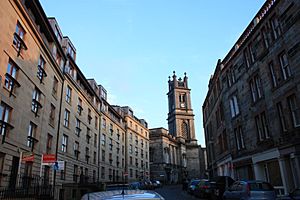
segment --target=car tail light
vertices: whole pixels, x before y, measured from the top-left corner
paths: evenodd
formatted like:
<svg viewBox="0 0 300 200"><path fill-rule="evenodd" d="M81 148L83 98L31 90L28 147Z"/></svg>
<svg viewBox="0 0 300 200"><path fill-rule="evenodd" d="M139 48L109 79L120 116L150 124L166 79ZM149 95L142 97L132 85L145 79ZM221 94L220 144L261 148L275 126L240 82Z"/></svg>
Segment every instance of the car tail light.
<svg viewBox="0 0 300 200"><path fill-rule="evenodd" d="M209 187L205 185L201 187L204 189L208 189Z"/></svg>

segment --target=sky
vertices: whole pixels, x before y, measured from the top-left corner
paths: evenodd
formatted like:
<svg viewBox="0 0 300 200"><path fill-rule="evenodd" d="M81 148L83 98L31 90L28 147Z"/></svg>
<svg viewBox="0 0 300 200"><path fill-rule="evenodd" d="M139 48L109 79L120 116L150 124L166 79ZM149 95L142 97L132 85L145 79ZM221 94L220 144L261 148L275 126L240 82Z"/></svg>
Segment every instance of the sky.
<svg viewBox="0 0 300 200"><path fill-rule="evenodd" d="M184 72L187 73L191 94L192 108L195 115L195 128L198 144L205 146L204 132L202 120L202 106L208 90L208 82L215 69L218 59L223 59L229 51L266 0L84 0L40 0L47 17L55 17L64 36L69 36L76 49L76 62L87 78L93 78L108 91L108 102L112 105L128 106L132 108L136 117L147 120L149 128L163 127L168 128L167 120L168 108L167 96L168 88L168 76L172 76L174 70L177 76L184 78Z"/></svg>

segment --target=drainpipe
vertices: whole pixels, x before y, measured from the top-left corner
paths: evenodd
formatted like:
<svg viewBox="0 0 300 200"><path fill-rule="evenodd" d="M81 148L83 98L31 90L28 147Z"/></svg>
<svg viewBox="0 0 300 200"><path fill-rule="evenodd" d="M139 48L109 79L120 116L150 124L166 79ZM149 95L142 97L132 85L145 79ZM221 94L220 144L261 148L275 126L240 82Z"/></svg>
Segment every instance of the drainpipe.
<svg viewBox="0 0 300 200"><path fill-rule="evenodd" d="M57 136L56 141L55 156L57 160L58 152L59 141L60 129L61 113L62 108L63 94L65 79L64 75L65 73L65 68L67 61L64 62L63 71L63 78L61 90L60 99L59 113L58 120L57 132L56 136ZM56 177L56 170L54 170L53 175L53 195L55 195L55 191Z"/></svg>
<svg viewBox="0 0 300 200"><path fill-rule="evenodd" d="M98 143L97 152L98 150L98 182L100 182L100 157L101 159L100 154L101 150L100 152L101 143L100 145L101 141L101 132L102 124L101 126L102 112L101 114L102 106L102 102L100 105L99 124L99 128L98 126L99 130ZM100 98L101 100L101 97Z"/></svg>

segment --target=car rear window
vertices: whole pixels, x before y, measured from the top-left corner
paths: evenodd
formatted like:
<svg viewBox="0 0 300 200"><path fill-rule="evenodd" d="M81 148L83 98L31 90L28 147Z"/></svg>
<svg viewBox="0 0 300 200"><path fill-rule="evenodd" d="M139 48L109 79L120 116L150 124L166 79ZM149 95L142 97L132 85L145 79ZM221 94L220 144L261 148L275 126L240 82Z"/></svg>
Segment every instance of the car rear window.
<svg viewBox="0 0 300 200"><path fill-rule="evenodd" d="M191 184L192 185L196 185L201 181L199 180L194 180L196 181L192 181Z"/></svg>
<svg viewBox="0 0 300 200"><path fill-rule="evenodd" d="M270 191L274 190L272 186L273 185L268 184L270 183L262 182L256 183L258 182L254 183L250 183L250 190L253 191Z"/></svg>

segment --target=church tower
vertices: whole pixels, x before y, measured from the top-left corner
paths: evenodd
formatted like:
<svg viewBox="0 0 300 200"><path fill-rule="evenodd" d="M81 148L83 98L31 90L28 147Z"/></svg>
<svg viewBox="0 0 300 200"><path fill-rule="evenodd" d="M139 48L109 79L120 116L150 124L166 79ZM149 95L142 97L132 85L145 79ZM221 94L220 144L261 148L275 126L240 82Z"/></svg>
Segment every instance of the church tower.
<svg viewBox="0 0 300 200"><path fill-rule="evenodd" d="M184 72L184 78L177 78L174 70L172 78L169 75L168 87L169 85L169 90L167 94L168 96L168 103L169 107L168 118L167 117L168 123L169 133L177 138L180 142L185 143L190 143L197 144L197 141L195 137L194 116L191 104L191 100L190 91L191 91L188 87L188 78Z"/></svg>

